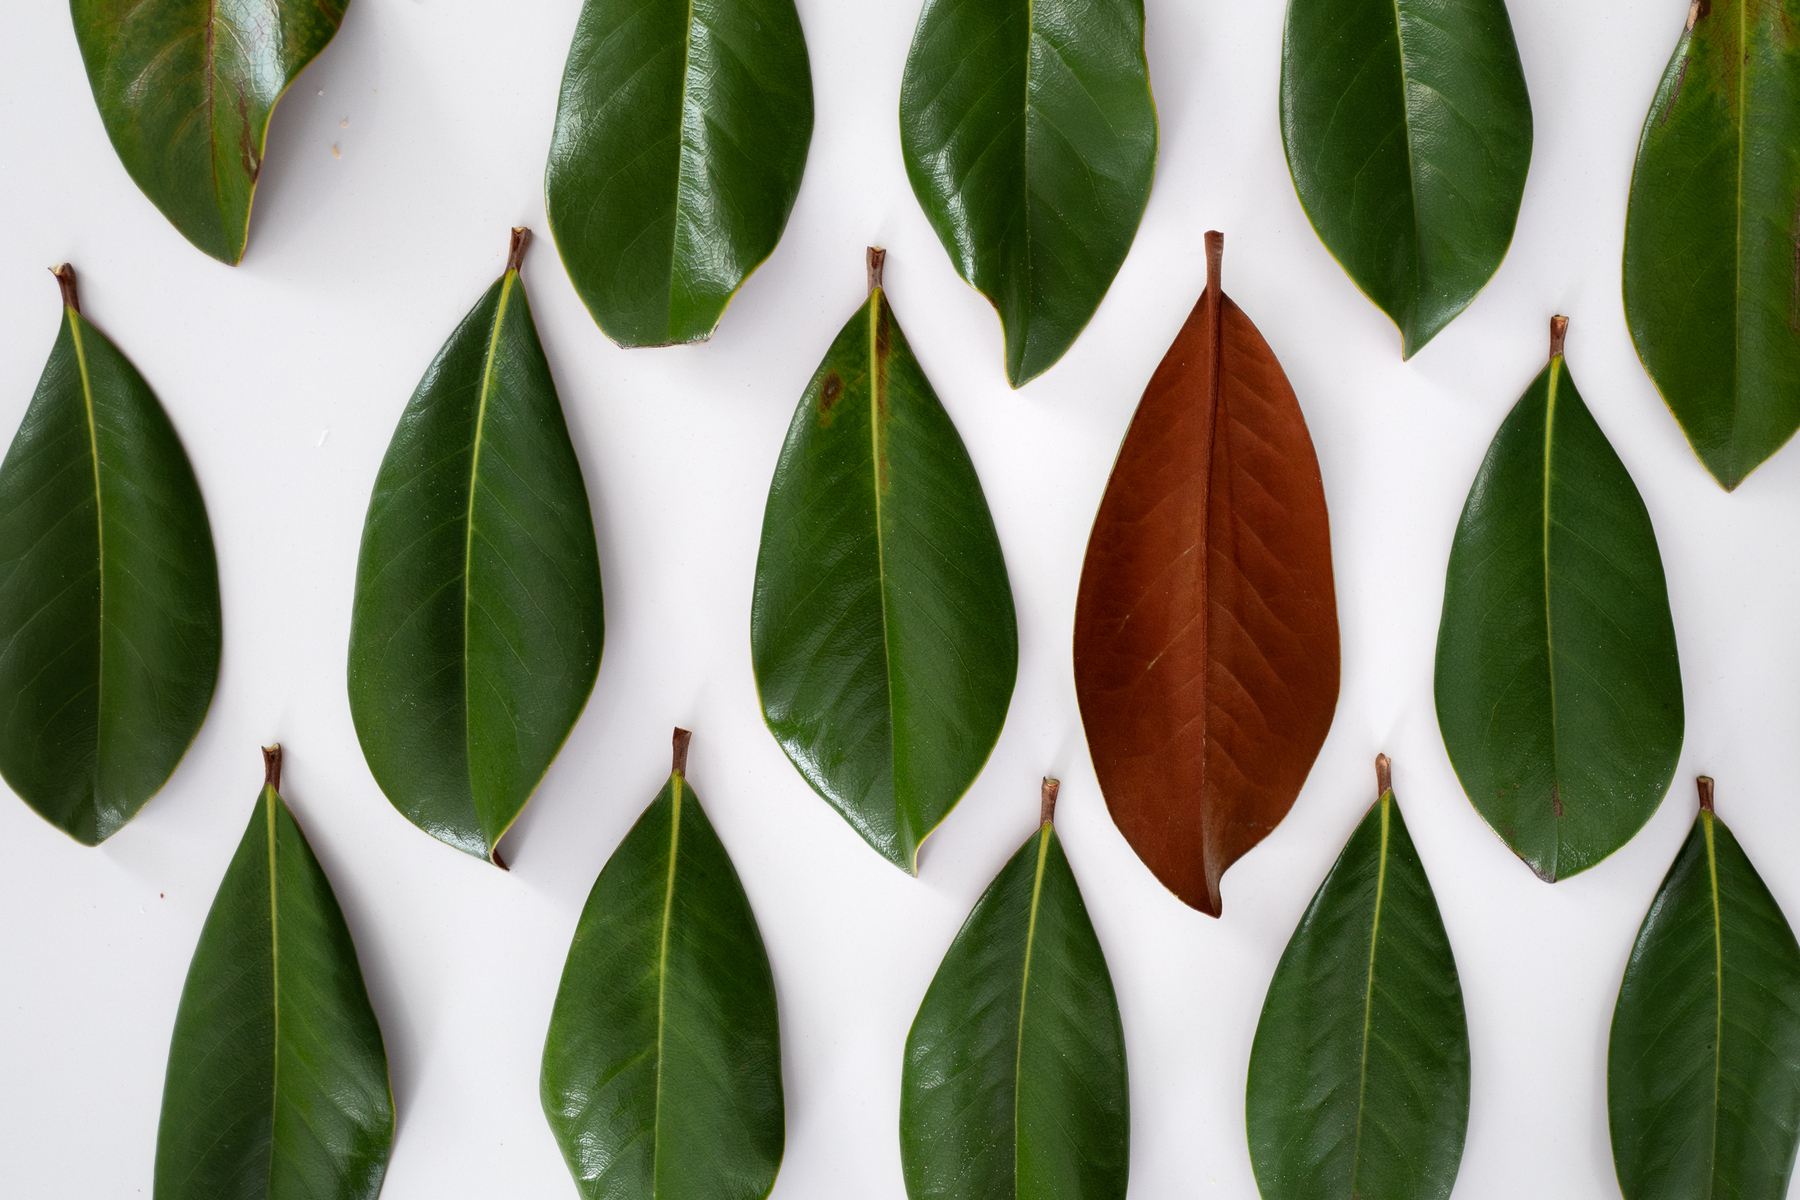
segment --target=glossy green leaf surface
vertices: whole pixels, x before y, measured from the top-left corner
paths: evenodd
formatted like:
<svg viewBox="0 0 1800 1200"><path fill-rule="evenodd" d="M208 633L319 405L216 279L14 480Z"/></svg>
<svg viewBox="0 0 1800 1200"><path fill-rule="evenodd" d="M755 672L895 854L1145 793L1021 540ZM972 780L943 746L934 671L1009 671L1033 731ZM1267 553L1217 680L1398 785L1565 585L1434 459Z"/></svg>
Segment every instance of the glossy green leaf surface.
<svg viewBox="0 0 1800 1200"><path fill-rule="evenodd" d="M181 997L169 1057L155 1159L154 1200L373 1200L381 1190L394 1134L394 1109L382 1036L367 995L355 948L331 886L279 791L279 748L273 768L204 924Z"/></svg>
<svg viewBox="0 0 1800 1200"><path fill-rule="evenodd" d="M676 769L602 869L580 917L554 1007L543 1056L541 1094L544 1111L582 1196L592 1200L761 1200L773 1187L785 1141L779 1024L774 982L757 923L730 858L685 779L686 731L677 731Z"/></svg>
<svg viewBox="0 0 1800 1200"><path fill-rule="evenodd" d="M1650 517L1630 475L1576 391L1564 358L1558 352L1507 416L1480 466L1456 531L1449 562L1436 658L1436 707L1444 743L1464 789L1485 820L1540 877L1551 882L1586 870L1626 843L1648 820L1666 793L1682 743L1684 719L1680 669L1663 569Z"/></svg>
<svg viewBox="0 0 1800 1200"><path fill-rule="evenodd" d="M1051 821L1047 818L985 890L949 948L924 998L907 1039L902 1079L900 1142L906 1189L911 1200L1116 1200L1125 1196L1129 1161L1129 1101L1123 1031L1108 967L1074 876Z"/></svg>
<svg viewBox="0 0 1800 1200"><path fill-rule="evenodd" d="M913 191L963 279L994 304L1004 329L1007 378L1016 388L1056 364L1092 318L1132 244L1151 190L1159 139L1144 49L1145 28L1143 0L925 0L903 75L900 108L901 147Z"/></svg>
<svg viewBox="0 0 1800 1200"><path fill-rule="evenodd" d="M1786 1198L1800 1140L1800 946L1780 908L1732 833L1711 811L1711 779L1701 779L1704 807L1649 909L1627 965L1614 1015L1608 1056L1608 1103L1614 1163L1625 1200L1688 1200L1695 1197L1774 1200Z"/></svg>
<svg viewBox="0 0 1800 1200"><path fill-rule="evenodd" d="M1431 887L1391 788L1387 788L1358 825L1298 924L1271 981L1251 1051L1246 1108L1249 1148L1262 1200L1340 1200L1349 1196L1391 1200L1441 1200L1450 1194L1462 1155L1469 1114L1470 1046L1458 972Z"/></svg>
<svg viewBox="0 0 1800 1200"><path fill-rule="evenodd" d="M234 265L243 257L254 193L262 166L271 111L292 80L332 41L349 0L260 0L256 3L219 3L215 0L70 0L76 36L105 129L129 175L188 241L218 260Z"/></svg>
<svg viewBox="0 0 1800 1200"><path fill-rule="evenodd" d="M575 288L601 329L620 346L654 346L707 340L742 282L775 250L797 195L812 135L813 99L807 47L793 0L585 0L567 60L546 176L547 212L554 237Z"/></svg>
<svg viewBox="0 0 1800 1200"><path fill-rule="evenodd" d="M204 721L216 683L222 639L219 582L210 527L200 491L175 429L146 382L114 345L79 313L71 272L66 265L62 324L40 381L0 469L0 776L39 814L84 845L96 845L128 822L171 776Z"/></svg>
<svg viewBox="0 0 1800 1200"><path fill-rule="evenodd" d="M1626 316L1639 356L1704 466L1730 491L1800 429L1800 260L1795 251L1797 199L1800 189L1800 38L1800 4L1790 0L1697 0L1645 120L1630 192L1623 269Z"/></svg>
<svg viewBox="0 0 1800 1200"><path fill-rule="evenodd" d="M408 402L378 473L363 533L351 629L348 676L352 717L370 770L393 805L431 835L476 856L491 857L564 743L594 686L603 645L603 600L595 534L585 484L516 266L524 244L516 237L513 261L452 334Z"/></svg>
<svg viewBox="0 0 1800 1200"><path fill-rule="evenodd" d="M1320 239L1357 285L1399 328L1405 357L1411 357L1470 303L1496 272L1512 239L1532 150L1532 116L1523 71L1504 0L1289 0L1282 53L1280 111L1286 157L1300 201Z"/></svg>
<svg viewBox="0 0 1800 1200"><path fill-rule="evenodd" d="M900 868L916 872L918 847L954 806L985 764L1003 724L1017 673L1017 628L1008 576L993 522L968 452L907 343L878 286L837 337L800 400L776 468L765 514L752 609L753 666L766 723L802 775L877 851Z"/></svg>

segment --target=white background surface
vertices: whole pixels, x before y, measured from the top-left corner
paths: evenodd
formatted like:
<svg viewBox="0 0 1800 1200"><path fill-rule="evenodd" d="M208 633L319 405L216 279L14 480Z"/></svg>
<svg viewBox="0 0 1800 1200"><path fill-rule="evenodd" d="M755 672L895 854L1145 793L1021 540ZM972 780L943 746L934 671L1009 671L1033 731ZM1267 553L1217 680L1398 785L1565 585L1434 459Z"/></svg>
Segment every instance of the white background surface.
<svg viewBox="0 0 1800 1200"><path fill-rule="evenodd" d="M1329 258L1299 209L1283 162L1276 110L1281 4L1148 0L1149 55L1163 133L1156 186L1134 248L1092 325L1061 364L1019 393L1006 388L997 318L957 277L910 193L900 160L895 106L917 0L802 0L818 111L807 175L785 239L704 347L620 352L591 323L544 236L523 273L593 497L608 601L606 655L589 709L506 845L508 875L430 839L387 804L364 766L346 709L344 660L355 559L371 481L403 404L441 342L501 269L511 224L544 225L541 177L577 1L355 0L337 39L277 109L244 265L227 269L192 249L139 193L113 155L93 103L64 5L15 3L0 49L0 432L11 438L58 328L57 289L43 268L72 259L88 316L138 364L179 428L209 503L227 625L222 676L207 724L171 784L103 848L82 849L10 796L0 800L0 1191L22 1198L148 1195L168 1037L193 944L260 785L259 743L286 746L285 791L344 904L386 1038L399 1116L387 1200L575 1195L538 1105L538 1057L569 938L593 877L665 777L670 726L695 730L690 776L743 875L771 954L783 1019L789 1139L777 1200L903 1196L896 1132L902 1042L919 998L971 903L1035 824L1039 775L1065 780L1058 823L1111 963L1130 1051L1134 1197L1254 1197L1241 1115L1248 1048L1270 972L1298 916L1373 794L1372 755L1384 749L1458 956L1473 1041L1474 1099L1458 1197L1615 1197L1604 1109L1605 1036L1636 925L1693 818L1693 774L1717 775L1720 809L1788 911L1799 916L1800 631L1800 449L1789 448L1728 497L1705 475L1634 357L1618 297L1622 220L1639 125L1686 14L1687 0L1512 0L1536 121L1535 152L1513 249L1484 295L1408 365L1393 329ZM1068 643L1087 528L1138 394L1204 285L1203 229L1226 230L1225 284L1286 365L1316 441L1332 516L1344 678L1335 727L1290 818L1225 877L1222 921L1185 909L1141 867L1105 814L1078 724ZM866 243L885 244L894 309L976 460L1006 553L1020 618L1021 672L993 761L926 849L917 881L884 864L799 778L761 724L749 667L749 602L764 496L792 407L835 332L863 298ZM1542 365L1551 313L1570 314L1569 361L1582 394L1640 486L1660 536L1684 669L1688 733L1674 791L1644 833L1596 870L1546 887L1492 835L1462 795L1436 731L1430 673L1447 550L1468 485L1498 422Z"/></svg>

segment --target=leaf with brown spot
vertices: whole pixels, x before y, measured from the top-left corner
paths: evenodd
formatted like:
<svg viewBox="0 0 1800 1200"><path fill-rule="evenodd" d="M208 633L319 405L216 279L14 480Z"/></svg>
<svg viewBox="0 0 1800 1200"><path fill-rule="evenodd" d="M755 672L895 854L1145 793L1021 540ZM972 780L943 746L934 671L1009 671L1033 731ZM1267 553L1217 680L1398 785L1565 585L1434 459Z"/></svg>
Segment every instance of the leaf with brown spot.
<svg viewBox="0 0 1800 1200"><path fill-rule="evenodd" d="M1339 687L1339 648L1328 520L1319 468L1300 408L1281 367L1255 326L1220 290L1221 234L1207 235L1209 277L1206 290L1149 383L1124 439L1091 533L1077 601L1074 652L1078 698L1099 782L1119 829L1153 873L1184 902L1216 917L1221 910L1219 880L1227 868L1268 834L1292 806L1331 724Z"/></svg>
<svg viewBox="0 0 1800 1200"><path fill-rule="evenodd" d="M756 574L751 633L754 671L766 723L802 775L878 852L902 869L914 872L920 843L948 814L985 764L1004 722L1016 676L1017 634L1011 591L997 534L969 453L897 324L880 283L878 251L871 251L870 296L839 333L797 407L771 483Z"/></svg>
<svg viewBox="0 0 1800 1200"><path fill-rule="evenodd" d="M242 260L253 198L264 157L270 115L284 91L337 34L347 0L270 0L254 5L223 5L210 0L70 0L74 28L100 115L115 149L131 178L186 238L205 253L231 265Z"/></svg>

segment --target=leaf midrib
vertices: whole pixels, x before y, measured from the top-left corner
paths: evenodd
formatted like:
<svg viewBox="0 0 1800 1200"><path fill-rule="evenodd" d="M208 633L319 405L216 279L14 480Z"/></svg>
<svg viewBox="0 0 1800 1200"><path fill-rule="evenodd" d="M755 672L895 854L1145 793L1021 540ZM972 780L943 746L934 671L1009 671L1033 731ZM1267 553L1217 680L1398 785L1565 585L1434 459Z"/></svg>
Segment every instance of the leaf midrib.
<svg viewBox="0 0 1800 1200"><path fill-rule="evenodd" d="M1408 328L1402 331L1409 355L1415 348L1410 345L1419 316L1418 307L1423 287L1424 255L1420 227L1417 171L1414 156L1414 143L1411 125L1409 98L1407 94L1408 74L1406 43L1402 31L1401 0L1392 0L1395 19L1396 46L1399 56L1401 91L1401 109L1407 156L1409 195L1411 204L1414 263L1412 295L1408 297L1409 305Z"/></svg>
<svg viewBox="0 0 1800 1200"><path fill-rule="evenodd" d="M1551 509L1555 410L1559 378L1565 367L1565 360L1559 355L1553 358L1548 368L1544 440L1543 489L1543 561L1546 658L1549 698L1550 758L1552 766L1552 815L1555 833L1553 856L1548 877L1552 881L1558 878L1562 840L1562 818L1556 811L1556 804L1560 802L1560 760L1556 696L1556 676L1551 597Z"/></svg>
<svg viewBox="0 0 1800 1200"><path fill-rule="evenodd" d="M681 222L679 216L687 165L685 130L690 99L689 85L692 68L694 13L694 0L687 0L687 14L684 30L681 109L679 114L677 136L677 172L675 180L673 211L676 218L671 223L671 242L668 283L669 291L669 303L666 321L666 335L672 342L676 336L674 311L677 250L680 239Z"/></svg>
<svg viewBox="0 0 1800 1200"><path fill-rule="evenodd" d="M1710 1111L1712 1130L1708 1173L1716 1188L1718 1153L1720 1093L1721 1088L1724 1012L1724 979L1721 909L1712 813L1702 812L1701 823L1705 838L1710 890L1715 957L1715 1036L1713 1044L1714 1070L1713 1103Z"/></svg>
<svg viewBox="0 0 1800 1200"><path fill-rule="evenodd" d="M1361 1164L1360 1149L1367 1102L1367 1072L1371 1031L1375 972L1380 920L1384 896L1388 856L1392 794L1389 790L1377 801L1381 815L1377 881L1371 924L1369 957L1365 992L1357 1106L1357 1120L1351 1162L1351 1196L1359 1195L1356 1184Z"/></svg>
<svg viewBox="0 0 1800 1200"><path fill-rule="evenodd" d="M100 462L97 443L97 423L92 387L81 329L81 319L76 309L65 306L65 314L69 323L80 376L93 472L96 515L98 596L96 674L96 715L105 713L105 644L106 586L104 518ZM105 759L101 744L107 724L102 717L95 722L95 771L93 783L96 827L100 821L101 787L100 775Z"/></svg>
<svg viewBox="0 0 1800 1200"><path fill-rule="evenodd" d="M278 903L275 805L279 797L272 786L265 785L263 800L265 812L269 881L272 1029L271 1047L273 1059L271 1066L271 1148L269 1162L268 1188L272 1195L274 1188L275 1155L273 1146L274 1119L279 1100L280 1028Z"/></svg>
<svg viewBox="0 0 1800 1200"><path fill-rule="evenodd" d="M1023 1054L1026 1005L1038 913L1052 825L1046 821L1040 828L1039 843L1028 921L1027 937L1023 959L1013 1079L1013 1111L1012 1130L1013 1152L1013 1197L1020 1195L1019 1132L1019 1101Z"/></svg>
<svg viewBox="0 0 1800 1200"><path fill-rule="evenodd" d="M878 287L872 290L868 303L868 345L871 447L870 481L874 499L875 541L877 556L877 592L881 606L882 642L888 715L888 751L897 835L903 835L913 844L902 848L907 858L907 869L916 876L920 840L913 839L901 798L897 752L896 712L890 620L888 615L882 495L882 411L887 379L880 356L879 335L880 312L885 302L884 288Z"/></svg>
<svg viewBox="0 0 1800 1200"><path fill-rule="evenodd" d="M671 779L672 805L669 856L660 939L657 973L658 979L655 1092L653 1108L652 1157L651 1177L659 1194L660 1187L661 1137L662 1131L661 1110L666 1020L666 992L668 953L681 819L681 801L686 782L681 772L674 772Z"/></svg>
<svg viewBox="0 0 1800 1200"><path fill-rule="evenodd" d="M472 565L479 469L488 401L494 377L498 342L513 284L519 278L516 271L508 270L503 276L484 364L472 447L465 527L465 555L463 575L463 635L462 674L465 769L469 779L471 805L476 824L485 840L487 833L474 792L474 784L469 671L470 617L472 606ZM497 835L487 846L489 858L500 839Z"/></svg>

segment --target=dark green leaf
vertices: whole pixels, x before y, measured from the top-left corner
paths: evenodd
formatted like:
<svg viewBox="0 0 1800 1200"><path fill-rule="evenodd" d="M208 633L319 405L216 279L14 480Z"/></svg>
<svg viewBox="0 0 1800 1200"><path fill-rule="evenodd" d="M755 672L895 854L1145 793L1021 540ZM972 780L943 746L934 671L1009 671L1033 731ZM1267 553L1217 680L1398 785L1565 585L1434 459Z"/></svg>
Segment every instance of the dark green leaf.
<svg viewBox="0 0 1800 1200"><path fill-rule="evenodd" d="M1796 252L1800 162L1792 150L1800 136L1800 55L1794 51L1800 8L1794 1L1696 0L1644 124L1630 193L1623 270L1626 315L1639 355L1701 461L1727 491L1735 487L1800 429L1800 256Z"/></svg>
<svg viewBox="0 0 1800 1200"><path fill-rule="evenodd" d="M758 927L732 862L685 779L687 731L677 730L672 776L602 869L579 920L553 1011L543 1057L541 1094L544 1111L582 1195L593 1200L762 1200L773 1186L785 1140L779 1025L774 983Z"/></svg>
<svg viewBox="0 0 1800 1200"><path fill-rule="evenodd" d="M595 684L603 640L603 602L595 536L585 484L517 270L528 234L518 229L506 272L467 315L433 362L404 411L380 469L365 522L352 619L348 676L352 716L371 772L395 806L428 833L473 855L490 858L565 741Z"/></svg>
<svg viewBox="0 0 1800 1200"><path fill-rule="evenodd" d="M1591 867L1635 836L1665 795L1681 748L1684 721L1680 670L1662 564L1647 510L1627 471L1574 388L1555 330L1552 359L1502 423L1470 491L1450 555L1436 659L1436 705L1445 744L1463 787L1481 816L1542 879L1553 882Z"/></svg>
<svg viewBox="0 0 1800 1200"><path fill-rule="evenodd" d="M85 845L96 845L128 822L167 781L204 722L216 682L221 650L220 596L214 548L203 499L176 432L147 384L120 352L79 313L72 270L66 264L58 273L64 287L63 322L45 370L0 471L0 772L32 809Z"/></svg>
<svg viewBox="0 0 1800 1200"><path fill-rule="evenodd" d="M1246 1107L1250 1152L1262 1200L1339 1200L1348 1196L1387 1200L1440 1200L1450 1194L1462 1155L1469 1114L1470 1048L1458 972L1432 890L1387 778L1387 759L1377 760L1382 794L1357 827L1303 916L1271 980L1251 1052Z"/></svg>
<svg viewBox="0 0 1800 1200"><path fill-rule="evenodd" d="M1044 821L987 888L954 940L928 989L907 1039L902 1080L900 1142L907 1193L914 1200L1120 1200L1126 1191L1129 1156L1129 1101L1123 1032L1109 970L1076 881L1051 821L1056 783L1046 779Z"/></svg>
<svg viewBox="0 0 1800 1200"><path fill-rule="evenodd" d="M1282 55L1281 120L1287 159L1301 204L1322 241L1359 287L1400 328L1405 358L1415 354L1469 304L1498 269L1512 238L1531 154L1532 118L1524 76L1504 0L1289 0Z"/></svg>
<svg viewBox="0 0 1800 1200"><path fill-rule="evenodd" d="M280 749L265 750L269 777L209 912L184 986L171 1045L157 1145L154 1190L156 1200L271 1200L303 1196L313 1200L374 1200L386 1172L394 1131L394 1111L382 1035L368 999L353 942L328 880L279 792Z"/></svg>
<svg viewBox="0 0 1800 1200"><path fill-rule="evenodd" d="M1729 829L1712 814L1712 780L1701 778L1702 810L1650 908L1628 962L1613 1019L1608 1060L1608 1102L1614 1162L1625 1200L1688 1200L1695 1197L1784 1200L1800 1143L1800 947L1783 913Z"/></svg>
<svg viewBox="0 0 1800 1200"><path fill-rule="evenodd" d="M1093 316L1131 246L1151 190L1159 134L1144 50L1143 0L926 0L906 63L899 106L902 148L912 189L962 277L995 304L1004 329L1008 380L1020 386L1058 362Z"/></svg>
<svg viewBox="0 0 1800 1200"><path fill-rule="evenodd" d="M915 873L919 845L948 814L984 766L1003 724L1017 673L1017 631L1010 587L995 528L969 455L908 345L879 286L879 252L870 251L875 285L868 300L838 335L800 401L775 471L765 516L752 611L753 664L766 723L802 775L888 861Z"/></svg>
<svg viewBox="0 0 1800 1200"><path fill-rule="evenodd" d="M262 165L271 111L287 87L337 33L348 0L263 0L255 4L222 4L214 0L70 0L75 30L100 115L117 153L133 180L185 237L211 257L236 265L244 253L253 196Z"/></svg>
<svg viewBox="0 0 1800 1200"><path fill-rule="evenodd" d="M778 243L799 189L812 130L813 101L807 48L792 0L585 0L565 69L546 179L547 213L559 251L581 298L606 335L626 347L698 342L710 337L735 292Z"/></svg>

